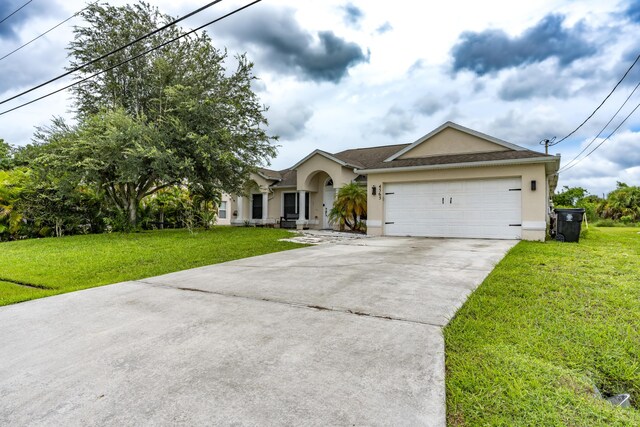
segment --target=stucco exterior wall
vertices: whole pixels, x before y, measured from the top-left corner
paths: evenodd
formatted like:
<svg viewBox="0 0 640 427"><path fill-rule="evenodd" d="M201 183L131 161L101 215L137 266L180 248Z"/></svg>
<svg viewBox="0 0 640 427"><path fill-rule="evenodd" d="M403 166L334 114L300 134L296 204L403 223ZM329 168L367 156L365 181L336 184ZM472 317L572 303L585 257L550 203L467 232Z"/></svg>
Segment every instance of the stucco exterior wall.
<svg viewBox="0 0 640 427"><path fill-rule="evenodd" d="M377 173L368 175L368 207L367 232L371 235L382 235L384 231L384 188L387 183L417 182L424 181L442 181L476 179L488 179L505 177L520 177L522 181L521 207L522 215L522 240L544 240L546 233L547 206L548 194L546 187L547 181L544 164L533 164L529 165L516 165L450 169L441 169L417 171L400 171L385 173ZM381 186L381 194L371 195L371 189L372 185ZM533 179L537 182L537 189L532 192L530 183Z"/></svg>
<svg viewBox="0 0 640 427"><path fill-rule="evenodd" d="M486 140L452 128L447 128L400 156L399 159L418 158L438 155L459 154L502 151L508 150L508 148L491 142Z"/></svg>
<svg viewBox="0 0 640 427"><path fill-rule="evenodd" d="M232 205L233 205L233 199L231 195L223 193L221 197L221 202L226 202L227 209L226 210L226 218L221 218L219 214L216 221L216 225L231 225L231 219L233 218L232 214L234 209Z"/></svg>
<svg viewBox="0 0 640 427"><path fill-rule="evenodd" d="M319 154L315 154L305 162L297 167L297 190L318 191L318 182L313 180L318 172L324 172L332 178L334 184L334 188L339 188L355 179L358 175L354 173L352 168L344 167L338 163ZM321 183L321 186L325 183Z"/></svg>

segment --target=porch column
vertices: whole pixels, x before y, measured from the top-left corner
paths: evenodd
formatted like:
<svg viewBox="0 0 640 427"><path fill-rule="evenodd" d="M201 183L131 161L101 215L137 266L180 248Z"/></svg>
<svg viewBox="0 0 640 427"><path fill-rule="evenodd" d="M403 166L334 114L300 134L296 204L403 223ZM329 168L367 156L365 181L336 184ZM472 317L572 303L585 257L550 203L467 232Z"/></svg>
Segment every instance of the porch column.
<svg viewBox="0 0 640 427"><path fill-rule="evenodd" d="M265 223L268 218L268 192L263 192L262 195L262 216L263 224Z"/></svg>
<svg viewBox="0 0 640 427"><path fill-rule="evenodd" d="M298 219L302 221L306 221L307 219L305 215L306 205L305 207L306 201L306 192L304 191L299 191L299 208L298 206L299 211L299 215Z"/></svg>
<svg viewBox="0 0 640 427"><path fill-rule="evenodd" d="M244 219L244 210L243 212L244 205L243 201L244 197L238 195L237 200L237 213L238 211L237 220L243 223Z"/></svg>
<svg viewBox="0 0 640 427"><path fill-rule="evenodd" d="M296 222L296 228L299 230L303 230L307 224L307 220L305 214L305 206L306 200L305 195L305 191L298 191L298 219Z"/></svg>

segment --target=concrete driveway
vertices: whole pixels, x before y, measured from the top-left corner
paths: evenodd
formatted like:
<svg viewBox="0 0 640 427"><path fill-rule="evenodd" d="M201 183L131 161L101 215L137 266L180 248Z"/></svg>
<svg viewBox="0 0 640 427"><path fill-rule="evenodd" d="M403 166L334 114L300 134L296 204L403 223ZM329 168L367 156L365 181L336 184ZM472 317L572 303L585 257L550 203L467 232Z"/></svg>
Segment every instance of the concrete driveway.
<svg viewBox="0 0 640 427"><path fill-rule="evenodd" d="M52 297L0 308L0 425L445 425L444 346L441 329L515 241L401 238L373 238L283 252Z"/></svg>

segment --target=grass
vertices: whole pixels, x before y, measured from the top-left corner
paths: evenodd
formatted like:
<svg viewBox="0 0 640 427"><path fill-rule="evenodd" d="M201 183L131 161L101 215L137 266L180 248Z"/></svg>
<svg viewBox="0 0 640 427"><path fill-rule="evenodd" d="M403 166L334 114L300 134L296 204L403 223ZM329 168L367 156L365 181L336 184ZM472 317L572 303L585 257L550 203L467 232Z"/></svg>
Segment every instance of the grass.
<svg viewBox="0 0 640 427"><path fill-rule="evenodd" d="M640 228L591 228L579 244L548 242L521 242L509 253L465 304L445 330L448 424L454 426L640 426L640 277ZM614 407L593 395L594 385L605 395L630 392L634 408L628 409Z"/></svg>
<svg viewBox="0 0 640 427"><path fill-rule="evenodd" d="M232 227L218 227L212 230L192 233L186 230L166 230L129 234L117 233L28 240L0 243L0 306L61 293L98 286L149 277L176 271L305 246L278 240L292 235L287 230ZM20 282L35 285L45 289L39 289L17 285L9 282Z"/></svg>

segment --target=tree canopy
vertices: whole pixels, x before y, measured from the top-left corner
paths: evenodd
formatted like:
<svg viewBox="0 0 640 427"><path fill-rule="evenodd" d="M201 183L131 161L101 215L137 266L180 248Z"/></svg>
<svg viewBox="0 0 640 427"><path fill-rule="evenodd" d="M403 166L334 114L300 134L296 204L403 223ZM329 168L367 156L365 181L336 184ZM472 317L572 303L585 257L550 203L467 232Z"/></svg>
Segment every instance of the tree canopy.
<svg viewBox="0 0 640 427"><path fill-rule="evenodd" d="M104 70L99 76L80 82L73 90L77 124L70 127L59 118L36 134L36 141L47 148L39 153L34 164L57 170L62 175L79 183L90 185L103 192L116 208L125 213L132 226L136 224L138 208L143 198L167 186L176 185L213 188L219 191L234 192L241 191L250 171L267 163L276 152L273 140L266 132L265 108L251 88L253 64L243 55L235 56L235 70L227 70L227 51L217 50L206 33L188 35L159 49L111 70L112 66L185 33L181 28L174 26L85 68L77 76L78 80ZM75 28L75 36L69 47L72 68L119 47L173 20L146 3L117 7L93 3L82 14L86 24Z"/></svg>
<svg viewBox="0 0 640 427"><path fill-rule="evenodd" d="M13 155L12 157L13 148L7 143L2 139L0 139L0 170L10 169L12 165Z"/></svg>
<svg viewBox="0 0 640 427"><path fill-rule="evenodd" d="M561 191L553 195L552 200L553 200L554 206L575 207L578 202L589 194L586 189L579 187L572 187L564 186Z"/></svg>
<svg viewBox="0 0 640 427"><path fill-rule="evenodd" d="M624 222L635 222L640 221L640 186L630 186L624 183L618 182L615 190L609 193L606 199L598 206L598 211L603 218L607 218Z"/></svg>

